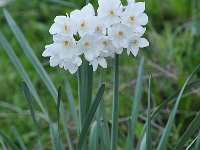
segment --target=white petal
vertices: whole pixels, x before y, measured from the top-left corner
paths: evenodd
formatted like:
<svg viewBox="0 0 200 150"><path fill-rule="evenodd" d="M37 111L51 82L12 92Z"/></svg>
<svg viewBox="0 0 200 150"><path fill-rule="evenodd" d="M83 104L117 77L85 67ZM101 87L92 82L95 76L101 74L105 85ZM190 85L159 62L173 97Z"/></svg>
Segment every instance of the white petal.
<svg viewBox="0 0 200 150"><path fill-rule="evenodd" d="M51 49L46 49L42 54L43 57L49 57L53 54L52 53Z"/></svg>
<svg viewBox="0 0 200 150"><path fill-rule="evenodd" d="M63 23L65 21L66 17L67 16L56 16L54 20L54 22L59 23Z"/></svg>
<svg viewBox="0 0 200 150"><path fill-rule="evenodd" d="M131 49L130 50L132 54L136 57L139 51L139 47L137 46L131 46Z"/></svg>
<svg viewBox="0 0 200 150"><path fill-rule="evenodd" d="M105 58L99 58L99 63L103 68L107 68L107 63Z"/></svg>
<svg viewBox="0 0 200 150"><path fill-rule="evenodd" d="M78 70L78 66L73 64L69 65L68 69L71 74L73 74Z"/></svg>
<svg viewBox="0 0 200 150"><path fill-rule="evenodd" d="M144 13L140 14L142 15L137 16L136 20L136 24L141 25L146 25L148 22L148 16Z"/></svg>
<svg viewBox="0 0 200 150"><path fill-rule="evenodd" d="M144 38L140 38L140 39L138 44L140 48L143 48L149 46L149 42Z"/></svg>
<svg viewBox="0 0 200 150"><path fill-rule="evenodd" d="M81 10L81 11L85 16L86 17L90 17L95 15L94 9L92 5L89 3L88 5L84 6Z"/></svg>
<svg viewBox="0 0 200 150"><path fill-rule="evenodd" d="M82 19L81 11L77 9L75 10L70 13L70 18L77 22L81 19Z"/></svg>
<svg viewBox="0 0 200 150"><path fill-rule="evenodd" d="M93 71L96 71L98 67L98 63L97 59L94 59L91 63L93 67Z"/></svg>
<svg viewBox="0 0 200 150"><path fill-rule="evenodd" d="M60 62L60 58L59 57L55 55L54 57L54 55L50 57L50 66L53 67L57 66Z"/></svg>
<svg viewBox="0 0 200 150"><path fill-rule="evenodd" d="M53 34L51 35L58 33L62 30L61 26L57 23L54 23L50 28L49 32L51 33L49 34Z"/></svg>
<svg viewBox="0 0 200 150"><path fill-rule="evenodd" d="M134 14L137 15L138 15L144 12L145 8L145 2L138 2L134 4Z"/></svg>
<svg viewBox="0 0 200 150"><path fill-rule="evenodd" d="M122 41L121 39L120 45L121 47L126 48L127 48L129 44L129 40L125 39L123 39Z"/></svg>

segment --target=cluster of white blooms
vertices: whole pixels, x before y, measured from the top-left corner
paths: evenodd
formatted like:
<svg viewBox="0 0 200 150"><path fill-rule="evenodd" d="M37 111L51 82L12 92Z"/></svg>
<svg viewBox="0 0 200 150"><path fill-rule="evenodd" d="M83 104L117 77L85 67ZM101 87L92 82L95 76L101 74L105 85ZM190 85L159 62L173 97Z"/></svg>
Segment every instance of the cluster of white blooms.
<svg viewBox="0 0 200 150"><path fill-rule="evenodd" d="M49 31L53 35L53 39L54 43L46 46L44 51L42 55L45 57L50 57L50 66L54 67L58 66L67 70L72 74L76 72L78 68L82 63L82 58L86 59L93 67L93 71L96 71L99 65L106 69L107 67L106 57L114 57L114 54L121 54L126 48L128 56L131 52L135 56L138 54L139 48L147 47L149 43L145 38L141 38L145 31L144 25L146 25L148 21L148 16L144 13L145 7L145 2L138 2L136 3L130 0L128 0L128 6L123 6L120 0L98 0L99 5L96 17L93 6L90 4L87 5L80 10L75 10L70 13L70 15L64 16L58 16L54 19L54 23L51 27Z"/></svg>

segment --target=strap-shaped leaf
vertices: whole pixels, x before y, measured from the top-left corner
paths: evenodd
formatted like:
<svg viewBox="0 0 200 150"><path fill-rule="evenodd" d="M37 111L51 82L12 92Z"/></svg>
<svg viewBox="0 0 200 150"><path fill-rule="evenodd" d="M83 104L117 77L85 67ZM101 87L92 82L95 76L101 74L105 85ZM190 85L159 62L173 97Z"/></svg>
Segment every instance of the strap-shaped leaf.
<svg viewBox="0 0 200 150"><path fill-rule="evenodd" d="M199 128L200 124L200 111L193 120L192 122L184 133L183 135L178 142L174 149L175 150L183 149L183 148L185 144L189 139L195 132Z"/></svg>
<svg viewBox="0 0 200 150"><path fill-rule="evenodd" d="M199 71L200 67L200 65L197 67L196 68L188 78L184 84L179 94L173 109L170 115L166 126L161 137L161 139L158 146L158 150L165 150L167 148L169 136L174 122L175 117L178 107L180 101L184 91L187 85L194 75Z"/></svg>
<svg viewBox="0 0 200 150"><path fill-rule="evenodd" d="M11 128L11 129L15 136L20 146L21 150L27 150L27 149L23 141L22 140L20 135L16 127L13 125Z"/></svg>
<svg viewBox="0 0 200 150"><path fill-rule="evenodd" d="M133 142L133 137L135 133L135 129L137 121L139 109L140 108L140 104L142 92L143 77L144 69L144 58L143 56L140 62L138 73L137 82L135 90L135 91L134 95L135 94L133 102L132 112L131 116L132 126L132 130L131 139Z"/></svg>
<svg viewBox="0 0 200 150"><path fill-rule="evenodd" d="M103 84L99 89L95 97L94 101L93 101L91 106L88 112L84 123L79 137L77 146L77 150L81 150L82 146L83 146L84 140L86 136L88 130L91 122L93 118L99 104L102 99L103 94L105 89L105 84Z"/></svg>
<svg viewBox="0 0 200 150"><path fill-rule="evenodd" d="M5 135L2 131L0 131L0 135L6 144L13 150L19 150L17 146Z"/></svg>
<svg viewBox="0 0 200 150"><path fill-rule="evenodd" d="M31 113L32 118L36 129L37 136L38 138L37 137L38 141L40 150L44 149L43 148L41 141L40 135L40 131L36 120L35 114L35 110L32 102L32 98L28 87L26 83L24 82L22 82L22 88L26 99L28 104L29 109Z"/></svg>
<svg viewBox="0 0 200 150"><path fill-rule="evenodd" d="M75 105L74 100L73 94L72 93L70 84L68 80L66 78L65 83L65 89L69 103L70 107L70 111L75 125L77 133L78 136L79 134L79 120Z"/></svg>
<svg viewBox="0 0 200 150"><path fill-rule="evenodd" d="M147 132L146 139L147 150L151 150L152 148L152 144L151 129L151 114L150 110L151 102L151 80L152 76L150 76L149 81L148 97L148 101L147 116L147 127L146 134Z"/></svg>

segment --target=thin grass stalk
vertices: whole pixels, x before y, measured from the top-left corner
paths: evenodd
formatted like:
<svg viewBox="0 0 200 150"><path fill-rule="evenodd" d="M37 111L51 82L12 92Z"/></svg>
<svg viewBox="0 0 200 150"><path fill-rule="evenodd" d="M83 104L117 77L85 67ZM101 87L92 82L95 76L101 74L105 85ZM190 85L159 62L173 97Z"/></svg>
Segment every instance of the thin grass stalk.
<svg viewBox="0 0 200 150"><path fill-rule="evenodd" d="M118 134L118 100L119 84L119 67L118 60L119 62L118 57L120 57L116 54L115 53L114 64L114 75L113 92L113 101L112 118L112 123L111 140L111 148L109 149L113 150L117 150L117 146Z"/></svg>

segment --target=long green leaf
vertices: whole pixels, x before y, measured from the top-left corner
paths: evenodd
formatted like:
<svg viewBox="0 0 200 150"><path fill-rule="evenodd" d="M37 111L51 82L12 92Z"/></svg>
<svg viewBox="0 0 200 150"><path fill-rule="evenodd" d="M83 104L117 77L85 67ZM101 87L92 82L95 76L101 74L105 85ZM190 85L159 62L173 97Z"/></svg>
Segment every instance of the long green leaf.
<svg viewBox="0 0 200 150"><path fill-rule="evenodd" d="M22 88L26 99L28 104L29 109L31 113L32 118L36 129L37 136L38 138L37 137L38 141L40 150L44 149L43 148L41 141L40 135L40 131L37 123L35 115L35 111L32 101L31 95L27 85L25 82L22 82Z"/></svg>
<svg viewBox="0 0 200 150"><path fill-rule="evenodd" d="M0 143L2 147L3 150L7 150L7 149L1 137L0 138Z"/></svg>
<svg viewBox="0 0 200 150"><path fill-rule="evenodd" d="M6 144L13 150L19 150L17 146L5 135L2 131L0 131L0 135Z"/></svg>
<svg viewBox="0 0 200 150"><path fill-rule="evenodd" d="M103 94L105 89L105 84L103 84L99 89L95 97L94 101L93 101L91 106L88 112L84 123L79 137L77 146L77 150L81 150L82 146L83 146L84 140L86 136L88 130L91 122L93 118L99 104L102 99Z"/></svg>
<svg viewBox="0 0 200 150"><path fill-rule="evenodd" d="M57 100L57 91L53 83L45 70L39 60L34 53L29 43L17 25L12 17L6 9L3 10L3 11L7 21L10 27L18 41L22 48L22 49L35 69L42 80L46 86L50 93L54 99L55 103ZM63 104L61 102L61 116L65 134L67 140L70 148L70 150L74 149L71 146L71 140L68 131L67 125L65 121L63 120L67 120L65 118L64 112L65 112Z"/></svg>
<svg viewBox="0 0 200 150"><path fill-rule="evenodd" d="M66 79L65 82L65 89L69 103L70 107L70 109L73 120L74 121L77 133L78 136L79 134L79 121L78 116L75 105L74 100L74 99L71 89L69 81Z"/></svg>
<svg viewBox="0 0 200 150"><path fill-rule="evenodd" d="M146 139L147 150L151 150L152 148L152 144L151 129L151 114L150 110L151 102L151 77L150 75L149 82L148 97L148 106L147 111L148 109L147 114L147 127L146 134L147 132Z"/></svg>
<svg viewBox="0 0 200 150"><path fill-rule="evenodd" d="M195 144L194 150L199 150L200 148L200 130L198 136L198 137Z"/></svg>
<svg viewBox="0 0 200 150"><path fill-rule="evenodd" d="M198 137L197 137L188 145L190 146L187 146L186 150L188 150L192 149Z"/></svg>
<svg viewBox="0 0 200 150"><path fill-rule="evenodd" d="M125 149L127 150L131 150L132 148L132 143L130 135L131 134L133 133L129 131L132 131L132 127L130 126L132 126L131 119L129 119L128 122L128 135L126 141L126 145Z"/></svg>
<svg viewBox="0 0 200 150"><path fill-rule="evenodd" d="M22 142L21 135L20 137L18 130L17 132L17 128L13 125L11 128L11 129L17 140L20 146L20 149L23 150L27 150L26 145L25 147L23 140Z"/></svg>
<svg viewBox="0 0 200 150"><path fill-rule="evenodd" d="M33 84L24 68L21 63L11 46L8 42L4 35L0 32L0 42L1 44L4 48L6 52L10 58L10 59L17 70L23 79L28 85L36 101L40 107L43 112L46 113L47 113L45 108L44 107L38 94L37 93L37 92Z"/></svg>
<svg viewBox="0 0 200 150"><path fill-rule="evenodd" d="M193 120L192 122L187 129L183 135L180 139L176 146L175 146L174 150L177 150L182 149L185 144L189 139L195 132L199 128L200 124L200 111Z"/></svg>
<svg viewBox="0 0 200 150"><path fill-rule="evenodd" d="M33 84L24 68L14 51L11 46L8 42L4 35L1 32L0 34L0 42L4 48L10 58L10 59L15 67L19 73L20 75L23 79L28 85L30 89L30 90L34 97L37 103L45 115L49 123L51 135L51 138L53 146L54 148L54 132L52 126L53 126L52 123L51 119L49 117L48 112L44 107L40 98Z"/></svg>
<svg viewBox="0 0 200 150"><path fill-rule="evenodd" d="M130 140L133 141L134 139L135 132L135 128L137 123L138 115L140 106L142 91L143 78L144 70L144 58L143 56L140 62L138 73L137 80L137 82L135 90L132 109L131 120L132 125L131 126L131 131L128 132L131 132L130 136ZM133 145L129 146L132 147L132 146ZM131 143L132 145L132 142Z"/></svg>
<svg viewBox="0 0 200 150"><path fill-rule="evenodd" d="M94 124L91 125L91 130L89 138L89 150L94 150L98 149L97 138L98 138L97 135L98 134L97 131L97 122L96 121L92 123Z"/></svg>
<svg viewBox="0 0 200 150"><path fill-rule="evenodd" d="M158 115L158 112L162 109L170 102L177 100L176 98L177 98L181 90L182 89L178 90L165 100L162 102L152 114L151 116L154 117L157 113ZM185 88L184 93L185 93L189 92L195 88L199 88L200 86L200 80L195 80L197 81L194 81L188 84Z"/></svg>
<svg viewBox="0 0 200 150"><path fill-rule="evenodd" d="M175 105L169 117L167 124L161 137L161 139L158 146L158 150L165 150L167 147L169 137L174 121L175 116L177 111L178 106L184 91L187 85L193 76L199 71L200 67L200 64L193 72L186 81L183 86L176 101Z"/></svg>
<svg viewBox="0 0 200 150"><path fill-rule="evenodd" d="M61 150L61 146L60 135L60 109L61 95L61 85L58 90L58 94L57 105L57 144L56 148L57 150Z"/></svg>
<svg viewBox="0 0 200 150"><path fill-rule="evenodd" d="M54 98L56 102L57 96L57 91L51 80L38 59L32 49L29 43L23 34L20 30L19 28L9 13L5 8L3 11L7 21L10 27L22 48L24 52L29 59L35 69L36 69L37 73L38 73L53 97L55 97Z"/></svg>
<svg viewBox="0 0 200 150"><path fill-rule="evenodd" d="M118 61L119 57L118 54L115 54L114 63L114 75L113 92L113 102L112 106L113 104L112 113L112 122L111 139L111 148L109 149L114 150L118 149L117 148L118 136L118 104L119 106L118 102L118 98L119 86L119 59Z"/></svg>

